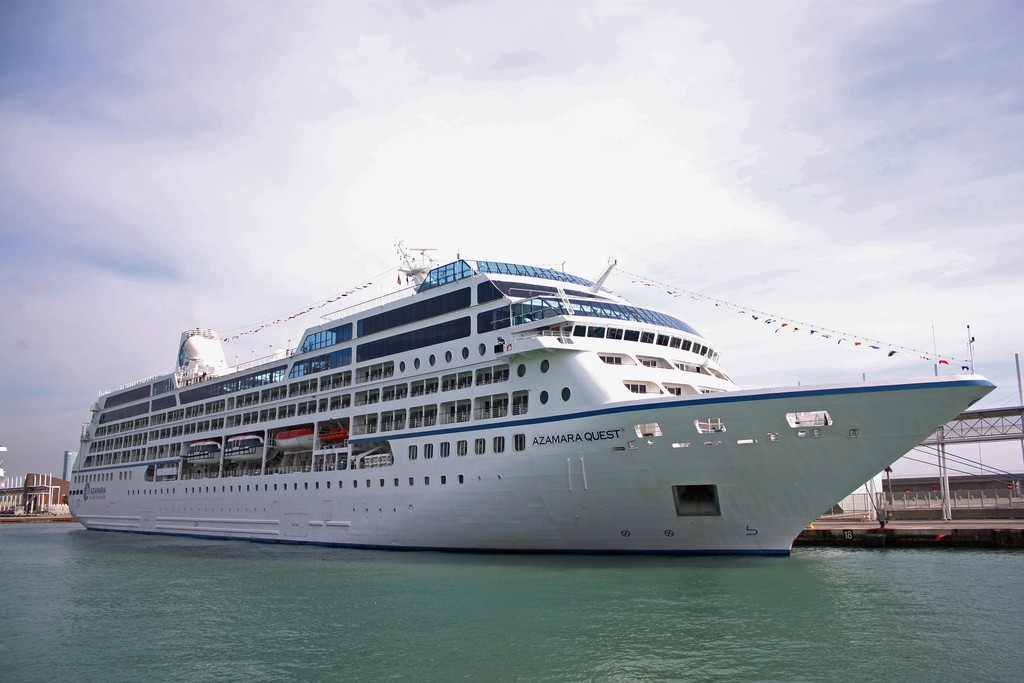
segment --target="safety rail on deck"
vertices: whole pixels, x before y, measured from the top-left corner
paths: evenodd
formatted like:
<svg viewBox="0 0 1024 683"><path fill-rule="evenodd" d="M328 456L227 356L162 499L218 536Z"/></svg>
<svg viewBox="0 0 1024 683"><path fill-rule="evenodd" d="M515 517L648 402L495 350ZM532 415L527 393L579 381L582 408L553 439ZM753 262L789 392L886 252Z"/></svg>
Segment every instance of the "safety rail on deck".
<svg viewBox="0 0 1024 683"><path fill-rule="evenodd" d="M381 307L389 303L411 296L416 291L416 286L409 286L388 294L381 295L367 301L323 314L319 318L324 322L328 322L342 318L367 310L374 308Z"/></svg>

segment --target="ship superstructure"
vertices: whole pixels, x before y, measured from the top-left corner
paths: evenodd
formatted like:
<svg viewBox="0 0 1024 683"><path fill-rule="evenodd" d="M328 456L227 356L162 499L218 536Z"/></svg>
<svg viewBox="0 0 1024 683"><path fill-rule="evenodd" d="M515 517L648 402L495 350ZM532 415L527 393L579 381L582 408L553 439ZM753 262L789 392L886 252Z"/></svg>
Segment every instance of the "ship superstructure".
<svg viewBox="0 0 1024 683"><path fill-rule="evenodd" d="M298 347L259 362L228 368L217 334L206 329L183 332L175 371L100 395L84 432L69 499L73 514L86 528L361 547L518 551L675 553L788 553L793 539L811 519L909 450L937 427L995 387L981 376L741 391L721 368L717 349L687 323L666 313L632 305L593 282L553 269L490 261L460 259L431 269L407 261L410 287L401 295L343 312L306 331Z"/></svg>

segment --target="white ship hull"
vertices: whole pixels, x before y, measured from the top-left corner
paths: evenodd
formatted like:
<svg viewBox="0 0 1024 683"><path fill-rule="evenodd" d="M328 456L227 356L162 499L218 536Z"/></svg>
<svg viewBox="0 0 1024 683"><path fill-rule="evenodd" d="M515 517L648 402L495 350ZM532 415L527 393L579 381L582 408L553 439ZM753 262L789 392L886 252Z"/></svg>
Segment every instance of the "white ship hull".
<svg viewBox="0 0 1024 683"><path fill-rule="evenodd" d="M139 483L149 462L106 468L119 476L86 483L72 500L73 515L90 529L377 548L488 551L638 553L745 553L788 554L796 534L819 514L915 446L932 431L994 388L980 377L951 377L916 381L748 391L606 403L585 411L511 416L499 424L453 424L388 435L395 462L390 467L341 468L314 458L309 471ZM478 455L473 452L412 460L402 457L407 441L515 438L525 439L524 449ZM829 424L791 427L786 415L827 412ZM702 433L694 425L712 417L727 429ZM353 434L351 444L371 441Z"/></svg>

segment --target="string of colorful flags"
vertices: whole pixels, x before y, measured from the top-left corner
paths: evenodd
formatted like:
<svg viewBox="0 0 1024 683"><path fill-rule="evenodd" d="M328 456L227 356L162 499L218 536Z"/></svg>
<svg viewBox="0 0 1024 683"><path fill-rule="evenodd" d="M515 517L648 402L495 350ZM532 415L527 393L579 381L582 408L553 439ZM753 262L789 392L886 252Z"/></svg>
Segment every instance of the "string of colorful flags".
<svg viewBox="0 0 1024 683"><path fill-rule="evenodd" d="M835 340L837 344L848 344L853 347L886 352L887 358L902 354L941 365L948 365L958 363L962 371L970 371L969 361L956 361L951 357L872 339L820 326L802 322L736 304L656 281L618 268L616 273L629 277L632 283L661 289L674 298L685 296L700 302L732 310L742 315L748 315L753 321L770 326L774 326L776 334L784 330L796 332L802 331L822 339Z"/></svg>
<svg viewBox="0 0 1024 683"><path fill-rule="evenodd" d="M270 327L296 319L309 313L323 308L355 294L372 286L374 281L367 281L358 286L310 306L305 309L264 322L253 327L226 337L222 338L222 342L226 343L246 336L255 334Z"/></svg>

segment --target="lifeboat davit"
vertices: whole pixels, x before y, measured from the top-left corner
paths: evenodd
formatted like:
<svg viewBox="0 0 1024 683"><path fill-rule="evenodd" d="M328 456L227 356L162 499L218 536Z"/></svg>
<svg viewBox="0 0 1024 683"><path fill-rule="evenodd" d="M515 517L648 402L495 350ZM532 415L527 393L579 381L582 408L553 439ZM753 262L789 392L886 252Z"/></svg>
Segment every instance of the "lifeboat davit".
<svg viewBox="0 0 1024 683"><path fill-rule="evenodd" d="M310 427L303 427L284 430L278 433L275 438L276 446L281 450L286 452L307 451L312 450L314 442L314 430Z"/></svg>
<svg viewBox="0 0 1024 683"><path fill-rule="evenodd" d="M192 441L185 457L188 464L195 465L210 465L219 463L220 459L221 446L219 442L211 440Z"/></svg>
<svg viewBox="0 0 1024 683"><path fill-rule="evenodd" d="M262 436L254 434L245 434L231 437L227 440L224 453L225 459L238 462L261 461L263 456L263 447L264 441Z"/></svg>

